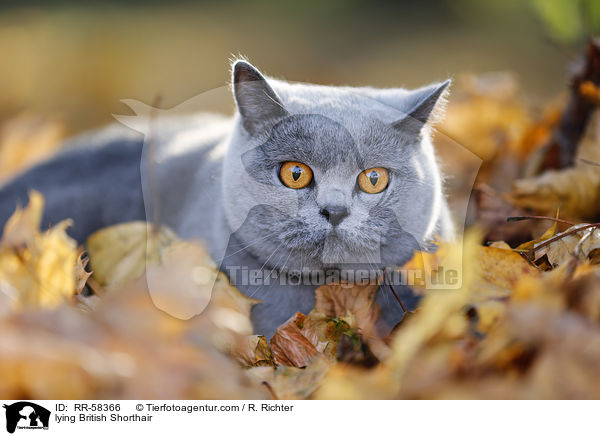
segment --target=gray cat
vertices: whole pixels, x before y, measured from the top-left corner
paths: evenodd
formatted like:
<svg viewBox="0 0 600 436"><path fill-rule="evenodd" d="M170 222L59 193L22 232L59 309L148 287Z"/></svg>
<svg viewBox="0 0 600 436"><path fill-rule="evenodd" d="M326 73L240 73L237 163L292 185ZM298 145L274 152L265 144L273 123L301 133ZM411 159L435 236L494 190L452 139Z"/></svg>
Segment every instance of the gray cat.
<svg viewBox="0 0 600 436"><path fill-rule="evenodd" d="M97 229L121 222L160 217L160 223L175 229L181 237L203 240L215 260L242 292L264 301L253 309L252 320L256 333L271 335L276 327L298 311L308 313L314 304L314 289L323 282L323 277L356 281L356 271L379 274L388 266L403 265L417 249L427 249L435 235L450 240L454 232L442 188L442 180L430 138L431 121L439 110L449 81L414 90L337 87L297 84L266 78L245 60L233 64L233 92L238 110L233 118L205 114L162 120L152 137L153 147L144 146L144 138L119 126L80 137L56 157L33 168L4 185L0 190L0 224L4 223L18 204L26 203L28 190L37 189L46 196L45 227L68 217L75 221L69 233L80 242ZM384 284L377 292L377 302L382 306L381 329L390 329L402 318L403 312ZM413 307L417 303L407 288L395 287L406 304ZM144 165L150 158L152 166Z"/></svg>

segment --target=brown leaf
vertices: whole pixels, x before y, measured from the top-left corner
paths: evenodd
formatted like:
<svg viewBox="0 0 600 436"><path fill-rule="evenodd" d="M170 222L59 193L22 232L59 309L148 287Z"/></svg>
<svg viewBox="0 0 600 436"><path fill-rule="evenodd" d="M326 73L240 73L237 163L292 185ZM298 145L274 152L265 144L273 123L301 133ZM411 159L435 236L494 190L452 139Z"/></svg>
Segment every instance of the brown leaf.
<svg viewBox="0 0 600 436"><path fill-rule="evenodd" d="M575 161L575 166L560 170L550 170L537 177L523 179L515 181L510 197L512 203L519 207L531 209L536 211L543 215L550 216L559 208L564 216L574 219L585 220L600 215L600 168L585 162L600 162L600 115L597 110L591 118L585 135L581 141Z"/></svg>
<svg viewBox="0 0 600 436"><path fill-rule="evenodd" d="M318 388L330 368L329 362L325 359L317 357L311 361L306 368L298 368L286 366L281 366L275 369L263 367L255 367L248 370L250 377L267 385L275 399L285 400L292 399L305 399L311 396Z"/></svg>
<svg viewBox="0 0 600 436"><path fill-rule="evenodd" d="M273 366L274 362L272 352L265 337L261 335L251 335L240 338L230 351L230 354L240 363L245 366Z"/></svg>
<svg viewBox="0 0 600 436"><path fill-rule="evenodd" d="M278 328L270 341L274 361L279 365L284 365L298 367L306 367L320 352L310 340L305 335L301 327L306 317L300 313L299 312Z"/></svg>
<svg viewBox="0 0 600 436"><path fill-rule="evenodd" d="M331 318L342 318L346 320L351 327L358 328L363 334L367 336L375 334L375 326L380 314L380 308L375 302L375 294L379 285L377 284L361 285L337 284L326 284L318 288L315 292L315 310Z"/></svg>
<svg viewBox="0 0 600 436"><path fill-rule="evenodd" d="M600 248L600 230L594 227L583 230L579 232L571 233L578 228L588 224L578 224L554 236L557 238L547 245L535 250L535 259L538 260L547 255L548 260L553 267L564 265L572 260L587 261L585 260L595 261L597 252ZM534 248L542 243L540 241Z"/></svg>

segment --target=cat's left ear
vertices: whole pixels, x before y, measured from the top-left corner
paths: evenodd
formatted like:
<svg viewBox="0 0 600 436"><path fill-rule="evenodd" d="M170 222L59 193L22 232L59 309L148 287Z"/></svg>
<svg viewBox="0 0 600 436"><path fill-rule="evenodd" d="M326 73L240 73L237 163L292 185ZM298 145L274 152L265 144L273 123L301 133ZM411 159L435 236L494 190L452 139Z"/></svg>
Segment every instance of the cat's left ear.
<svg viewBox="0 0 600 436"><path fill-rule="evenodd" d="M264 124L287 115L287 113L279 97L259 71L248 62L239 60L233 64L233 72L232 83L234 96L242 119L243 125L247 132L254 135Z"/></svg>
<svg viewBox="0 0 600 436"><path fill-rule="evenodd" d="M393 123L394 127L404 132L411 134L418 134L425 125L433 123L439 119L445 107L446 97L451 80L449 79L443 82L433 84L415 90L409 91L402 97L403 103L402 105L405 115Z"/></svg>

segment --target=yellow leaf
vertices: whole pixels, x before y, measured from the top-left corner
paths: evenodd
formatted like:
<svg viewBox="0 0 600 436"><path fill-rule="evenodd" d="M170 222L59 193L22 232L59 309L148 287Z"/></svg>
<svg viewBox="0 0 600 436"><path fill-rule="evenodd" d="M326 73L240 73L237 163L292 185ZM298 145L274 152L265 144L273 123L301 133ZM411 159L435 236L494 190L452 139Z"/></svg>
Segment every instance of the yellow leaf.
<svg viewBox="0 0 600 436"><path fill-rule="evenodd" d="M40 233L38 228L43 211L43 197L38 192L32 192L29 205L24 209L16 211L6 224L0 247L0 290L11 297L16 307L34 306L51 308L60 304L67 298L73 296L76 290L75 271L77 260L76 242L66 234L66 228L70 225L70 221L63 221L44 233Z"/></svg>
<svg viewBox="0 0 600 436"><path fill-rule="evenodd" d="M259 300L248 297L240 292L236 287L232 285L227 277L221 271L217 275L212 288L212 295L210 304L207 310L207 314L213 323L223 331L229 331L239 335L250 335L254 331L250 320L250 313L253 306L262 302Z"/></svg>
<svg viewBox="0 0 600 436"><path fill-rule="evenodd" d="M477 249L482 281L477 291L480 296L487 293L486 297L500 297L509 295L510 291L519 278L530 275L536 275L540 273L535 267L531 265L518 253L512 250L493 247L480 247ZM489 294L494 292L494 296Z"/></svg>
<svg viewBox="0 0 600 436"><path fill-rule="evenodd" d="M547 230L537 239L520 244L515 250L522 252L526 252L532 249L536 245L552 237L556 234L558 223L556 220L553 225ZM556 218L558 219L559 215L557 211Z"/></svg>
<svg viewBox="0 0 600 436"><path fill-rule="evenodd" d="M44 197L37 191L31 191L28 205L25 209L18 207L5 224L0 246L9 247L18 247L27 243L32 240L39 231L43 213L44 205Z"/></svg>
<svg viewBox="0 0 600 436"><path fill-rule="evenodd" d="M60 148L65 131L64 126L56 120L43 120L31 115L23 113L5 122L0 130L0 183L35 163L40 161L50 156Z"/></svg>
<svg viewBox="0 0 600 436"><path fill-rule="evenodd" d="M458 259L462 258L466 266L463 270L460 289L434 291L426 293L421 303L419 312L410 319L398 332L392 341L392 353L385 365L390 371L390 383L401 383L409 365L422 348L427 346L428 342L438 333L442 331L453 315L462 310L472 297L474 290L474 286L480 270L477 260L480 236L479 232L473 230L466 235L463 247L457 244L445 245L446 255L449 264L459 265Z"/></svg>
<svg viewBox="0 0 600 436"><path fill-rule="evenodd" d="M139 277L145 272L147 263L157 263L161 260L164 250L178 239L172 231L163 227L154 231L151 224L144 221L138 221L115 225L99 230L88 238L86 244L94 279L100 284L107 287L118 285Z"/></svg>

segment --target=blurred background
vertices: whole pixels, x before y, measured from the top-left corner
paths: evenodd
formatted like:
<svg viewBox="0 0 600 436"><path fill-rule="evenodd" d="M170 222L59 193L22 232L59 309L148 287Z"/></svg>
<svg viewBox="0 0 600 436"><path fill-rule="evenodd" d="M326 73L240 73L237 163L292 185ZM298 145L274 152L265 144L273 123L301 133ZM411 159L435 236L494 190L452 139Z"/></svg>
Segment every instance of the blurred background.
<svg viewBox="0 0 600 436"><path fill-rule="evenodd" d="M330 84L367 85L386 87L417 85L470 72L511 71L519 80L525 97L534 105L543 103L564 89L567 62L577 54L585 37L598 27L600 2L591 0L490 0L483 2L472 0L400 1L396 2L356 0L316 0L271 2L266 0L186 1L34 1L0 2L0 123L26 114L60 121L61 130L48 135L65 135L112 121L112 113L129 113L119 99L132 98L149 103L160 93L163 107L173 106L201 92L224 85L228 79L228 59L242 53L268 74L293 80Z"/></svg>

